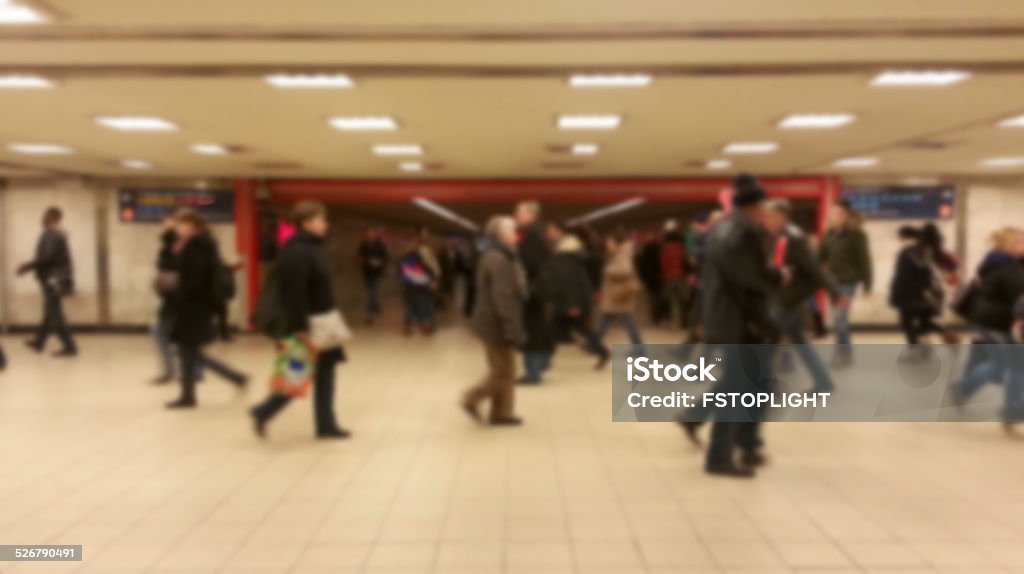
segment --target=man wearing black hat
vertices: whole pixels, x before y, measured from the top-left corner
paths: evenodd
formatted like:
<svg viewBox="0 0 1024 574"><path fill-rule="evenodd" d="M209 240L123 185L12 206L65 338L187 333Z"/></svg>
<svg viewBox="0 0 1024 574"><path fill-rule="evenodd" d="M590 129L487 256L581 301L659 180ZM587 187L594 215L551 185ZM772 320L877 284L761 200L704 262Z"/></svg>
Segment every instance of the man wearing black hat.
<svg viewBox="0 0 1024 574"><path fill-rule="evenodd" d="M733 181L733 211L708 232L702 278L704 342L708 346L724 345L723 373L715 390L719 392L742 392L751 390L751 383L742 367L747 364L746 357L737 353L737 346L778 341L778 328L770 315L770 301L778 289L789 280L787 268L773 266L767 245L767 237L763 226L765 191L753 176L741 174ZM705 467L709 474L738 477L752 477L756 466L765 460L759 451L760 445L758 414L741 409L723 409L716 410ZM737 446L742 454L739 465L735 459Z"/></svg>

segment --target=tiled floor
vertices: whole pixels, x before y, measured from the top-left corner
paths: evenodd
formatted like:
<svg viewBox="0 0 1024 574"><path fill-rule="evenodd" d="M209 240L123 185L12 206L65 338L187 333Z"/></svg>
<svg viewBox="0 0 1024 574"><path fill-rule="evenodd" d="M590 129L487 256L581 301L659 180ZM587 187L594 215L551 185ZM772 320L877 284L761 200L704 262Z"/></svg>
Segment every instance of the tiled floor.
<svg viewBox="0 0 1024 574"><path fill-rule="evenodd" d="M167 573L502 573L893 572L1024 573L1024 441L1008 440L994 424L774 424L766 429L773 463L753 482L713 480L700 473L700 457L670 424L611 424L609 374L591 371L591 361L573 348L561 353L548 385L518 391L519 411L528 422L520 429L480 429L454 407L460 390L480 375L484 361L475 343L458 327L430 339L403 339L390 332L363 333L350 347L352 362L341 369L338 404L343 422L356 433L353 441L338 443L313 442L308 402L296 403L273 425L269 442L255 441L243 410L263 394L270 352L256 337L212 351L254 374L252 389L244 397L216 380L200 386L200 410L168 413L160 406L175 390L145 385L155 358L145 337L83 336L81 358L64 362L25 353L16 339L4 339L13 366L0 376L0 543L84 543L85 563L0 563L0 572Z"/></svg>

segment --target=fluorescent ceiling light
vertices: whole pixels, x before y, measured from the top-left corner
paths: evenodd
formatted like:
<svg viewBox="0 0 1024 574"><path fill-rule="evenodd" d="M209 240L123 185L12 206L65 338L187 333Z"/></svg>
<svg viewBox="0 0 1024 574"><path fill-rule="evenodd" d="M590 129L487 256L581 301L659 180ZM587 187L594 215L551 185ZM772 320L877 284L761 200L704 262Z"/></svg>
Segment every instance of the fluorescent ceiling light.
<svg viewBox="0 0 1024 574"><path fill-rule="evenodd" d="M571 152L574 155L594 155L599 152L600 146L595 143L578 143L572 145Z"/></svg>
<svg viewBox="0 0 1024 574"><path fill-rule="evenodd" d="M1020 128L1024 127L1024 115L1017 116L1005 119L998 123L999 127L1008 128Z"/></svg>
<svg viewBox="0 0 1024 574"><path fill-rule="evenodd" d="M416 198L411 201L419 207L436 215L472 231L478 231L479 227L475 223L444 207L436 203L424 198Z"/></svg>
<svg viewBox="0 0 1024 574"><path fill-rule="evenodd" d="M772 153L778 150L779 146L776 142L734 142L728 144L723 148L723 152L727 154L739 155L744 154L765 154Z"/></svg>
<svg viewBox="0 0 1024 574"><path fill-rule="evenodd" d="M72 154L73 150L66 146L56 144L36 143L13 143L8 145L9 150L16 153L36 155L65 155Z"/></svg>
<svg viewBox="0 0 1024 574"><path fill-rule="evenodd" d="M8 0L2 0L0 3L0 25L5 24L34 24L46 22L48 19L41 13L27 6L14 3Z"/></svg>
<svg viewBox="0 0 1024 574"><path fill-rule="evenodd" d="M420 172L424 170L424 165L420 162L416 162L401 162L399 165L399 170L406 172Z"/></svg>
<svg viewBox="0 0 1024 574"><path fill-rule="evenodd" d="M972 75L968 72L957 70L922 70L918 71L908 70L891 70L883 72L872 79L871 85L881 87L938 87L952 85L966 80Z"/></svg>
<svg viewBox="0 0 1024 574"><path fill-rule="evenodd" d="M836 160L832 163L833 167L842 168L867 168L874 167L880 164L879 158L875 157L849 157L847 158L841 158Z"/></svg>
<svg viewBox="0 0 1024 574"><path fill-rule="evenodd" d="M713 159L706 162L705 167L712 170L721 170L728 169L732 167L732 162L727 159Z"/></svg>
<svg viewBox="0 0 1024 574"><path fill-rule="evenodd" d="M604 87L627 87L631 88L648 86L652 81L652 76L645 74L577 74L571 76L569 82L572 87L579 88Z"/></svg>
<svg viewBox="0 0 1024 574"><path fill-rule="evenodd" d="M0 77L0 89L45 89L54 87L53 83L45 78L39 76L25 75L4 75Z"/></svg>
<svg viewBox="0 0 1024 574"><path fill-rule="evenodd" d="M120 160L119 165L122 167L128 169L140 170L144 170L152 168L152 163L142 160L130 159Z"/></svg>
<svg viewBox="0 0 1024 574"><path fill-rule="evenodd" d="M784 118L779 122L778 127L784 129L832 129L842 127L851 123L855 120L856 115L847 113L836 113L832 114L792 114Z"/></svg>
<svg viewBox="0 0 1024 574"><path fill-rule="evenodd" d="M567 222L568 226L573 226L590 222L623 212L638 207L646 202L645 198L638 197L616 203L610 206L598 209L572 219Z"/></svg>
<svg viewBox="0 0 1024 574"><path fill-rule="evenodd" d="M340 89L352 88L354 84L351 78L344 74L273 74L265 77L265 81L272 86L284 89L325 89L329 88Z"/></svg>
<svg viewBox="0 0 1024 574"><path fill-rule="evenodd" d="M398 126L394 118L387 116L353 116L351 117L333 117L329 119L330 125L336 129L344 131L391 131L396 130Z"/></svg>
<svg viewBox="0 0 1024 574"><path fill-rule="evenodd" d="M982 160L980 164L985 167L1001 168L1006 167L1019 167L1024 166L1024 157L995 157Z"/></svg>
<svg viewBox="0 0 1024 574"><path fill-rule="evenodd" d="M417 156L423 154L423 149L421 145L417 144L379 144L372 147L374 154L381 156Z"/></svg>
<svg viewBox="0 0 1024 574"><path fill-rule="evenodd" d="M229 155L232 151L226 146L221 144L209 143L200 143L191 145L191 150L195 153L202 155Z"/></svg>
<svg viewBox="0 0 1024 574"><path fill-rule="evenodd" d="M618 115L561 115L558 119L558 128L567 130L571 129L584 130L610 130L618 128L621 124L622 116Z"/></svg>
<svg viewBox="0 0 1024 574"><path fill-rule="evenodd" d="M179 129L177 125L165 119L152 116L100 116L95 121L102 126L121 131L176 131Z"/></svg>

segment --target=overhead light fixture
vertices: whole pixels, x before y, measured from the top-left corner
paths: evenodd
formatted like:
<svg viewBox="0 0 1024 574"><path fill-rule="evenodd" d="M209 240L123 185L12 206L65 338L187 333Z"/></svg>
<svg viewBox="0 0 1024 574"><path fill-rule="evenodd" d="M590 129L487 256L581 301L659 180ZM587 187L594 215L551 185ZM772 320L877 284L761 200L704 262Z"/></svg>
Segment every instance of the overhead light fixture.
<svg viewBox="0 0 1024 574"><path fill-rule="evenodd" d="M880 164L880 159L876 157L848 157L835 160L832 164L832 167L848 169L867 168L874 167Z"/></svg>
<svg viewBox="0 0 1024 574"><path fill-rule="evenodd" d="M138 170L144 170L152 168L152 163L143 160L131 159L124 159L119 162L120 166L127 169Z"/></svg>
<svg viewBox="0 0 1024 574"><path fill-rule="evenodd" d="M34 155L68 155L73 153L73 149L64 145L43 143L12 143L7 146L9 150L16 153Z"/></svg>
<svg viewBox="0 0 1024 574"><path fill-rule="evenodd" d="M22 24L35 24L47 22L48 18L43 14L33 8L8 0L0 0L0 25L9 24L13 25Z"/></svg>
<svg viewBox="0 0 1024 574"><path fill-rule="evenodd" d="M573 226L581 224L588 223L633 209L645 203L647 198L638 197L616 203L610 206L595 210L578 217L569 220L566 225Z"/></svg>
<svg viewBox="0 0 1024 574"><path fill-rule="evenodd" d="M448 209L436 203L425 198L413 198L412 203L425 210L472 231L479 231L479 226L471 221Z"/></svg>
<svg viewBox="0 0 1024 574"><path fill-rule="evenodd" d="M231 153L231 149L227 146L221 144L211 143L198 143L191 146L192 151L197 154L215 156L228 155Z"/></svg>
<svg viewBox="0 0 1024 574"><path fill-rule="evenodd" d="M979 163L984 167L999 168L1016 167L1020 167L1024 166L1024 157L1016 156L1008 156L1006 157L995 157L984 159Z"/></svg>
<svg viewBox="0 0 1024 574"><path fill-rule="evenodd" d="M597 88L601 87L616 88L628 88L647 87L652 81L652 76L647 74L575 74L570 77L569 82L571 87L578 88Z"/></svg>
<svg viewBox="0 0 1024 574"><path fill-rule="evenodd" d="M856 118L855 114L845 113L812 114L792 114L784 118L779 122L778 127L782 129L832 129L845 126L853 122Z"/></svg>
<svg viewBox="0 0 1024 574"><path fill-rule="evenodd" d="M265 76L265 81L275 87L285 89L346 89L354 87L354 83L348 75L342 74L273 74Z"/></svg>
<svg viewBox="0 0 1024 574"><path fill-rule="evenodd" d="M558 128L566 130L610 130L617 129L620 125L623 117L619 115L561 115L558 119Z"/></svg>
<svg viewBox="0 0 1024 574"><path fill-rule="evenodd" d="M43 77L31 75L0 75L0 89L46 89L54 87L54 83Z"/></svg>
<svg viewBox="0 0 1024 574"><path fill-rule="evenodd" d="M373 153L379 156L418 156L423 154L423 149L421 145L417 144L381 144L373 146Z"/></svg>
<svg viewBox="0 0 1024 574"><path fill-rule="evenodd" d="M723 153L734 155L769 154L779 150L779 145L775 142L734 142L726 145L723 149Z"/></svg>
<svg viewBox="0 0 1024 574"><path fill-rule="evenodd" d="M891 70L880 73L872 79L871 85L878 87L939 87L952 85L964 81L970 77L971 73L959 70Z"/></svg>
<svg viewBox="0 0 1024 574"><path fill-rule="evenodd" d="M344 131L392 131L397 129L397 123L393 117L387 116L351 116L349 117L333 117L328 120L330 125L336 129Z"/></svg>
<svg viewBox="0 0 1024 574"><path fill-rule="evenodd" d="M574 155L594 155L598 153L600 149L599 144L593 143L578 143L572 145L571 152Z"/></svg>
<svg viewBox="0 0 1024 574"><path fill-rule="evenodd" d="M404 172L420 172L424 170L424 165L420 162L410 161L412 162L401 162L399 165L399 169Z"/></svg>
<svg viewBox="0 0 1024 574"><path fill-rule="evenodd" d="M999 127L1008 128L1020 128L1024 127L1024 115L1018 115L1020 116L1011 117L1003 120L998 123Z"/></svg>
<svg viewBox="0 0 1024 574"><path fill-rule="evenodd" d="M730 169L732 166L732 162L727 159L714 159L708 160L705 164L705 168L712 170L721 170Z"/></svg>
<svg viewBox="0 0 1024 574"><path fill-rule="evenodd" d="M163 118L152 116L100 116L95 119L96 123L108 128L123 131L154 131L161 132L176 131L179 129L177 125Z"/></svg>

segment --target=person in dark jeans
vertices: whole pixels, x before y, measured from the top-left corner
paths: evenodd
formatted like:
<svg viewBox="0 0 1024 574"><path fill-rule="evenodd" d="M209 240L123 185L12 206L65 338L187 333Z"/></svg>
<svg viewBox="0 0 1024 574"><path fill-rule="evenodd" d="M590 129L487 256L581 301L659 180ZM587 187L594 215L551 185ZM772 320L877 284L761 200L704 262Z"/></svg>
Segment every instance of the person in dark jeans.
<svg viewBox="0 0 1024 574"><path fill-rule="evenodd" d="M542 382L543 373L550 368L556 344L549 302L548 304L544 275L546 264L550 257L550 249L545 238L545 227L541 219L541 206L535 201L523 201L516 206L515 216L519 236L517 248L519 259L526 274L528 289L528 296L523 307L523 322L526 333L526 342L521 348L524 372L518 382L524 384L538 384Z"/></svg>
<svg viewBox="0 0 1024 574"><path fill-rule="evenodd" d="M51 333L56 334L63 347L53 355L57 357L72 357L77 355L78 349L66 320L62 302L62 298L73 291L73 266L67 236L60 226L63 211L56 207L50 207L45 211L42 222L43 231L38 241L34 260L19 265L18 276L33 272L40 285L43 296L43 318L34 338L26 343L28 347L38 352L42 352Z"/></svg>
<svg viewBox="0 0 1024 574"><path fill-rule="evenodd" d="M276 271L279 279L280 301L286 320L286 335L304 339L310 336L310 316L329 312L336 308L332 276L323 243L329 227L325 207L320 202L302 201L293 206L291 217L298 230L281 249ZM352 434L338 425L334 412L335 378L337 364L345 360L344 348L340 347L318 350L314 371L314 393L313 401L316 437L323 439L346 439ZM265 437L267 423L292 401L290 396L273 392L261 403L251 409L255 432L261 438Z"/></svg>
<svg viewBox="0 0 1024 574"><path fill-rule="evenodd" d="M167 404L167 408L174 409L193 408L197 403L195 389L199 374L200 365L214 367L204 360L202 348L215 339L213 316L218 300L215 283L221 262L216 243L210 234L207 224L199 213L190 209L183 209L176 213L174 227L178 239L173 249L178 263L178 284L172 299L171 340L177 347L180 357L181 394L178 399ZM243 389L248 379L240 375L226 377L236 386Z"/></svg>
<svg viewBox="0 0 1024 574"><path fill-rule="evenodd" d="M862 228L863 218L847 201L840 201L833 208L831 218L831 226L823 238L819 252L819 256L829 272L836 281L843 296L852 302L859 286L863 286L863 297L870 297L873 280L873 264L867 235ZM852 345L852 328L850 322L850 304L843 308L836 308L833 312L833 320L836 337L836 353L832 360L832 367L839 369L849 367L852 363L853 350Z"/></svg>
<svg viewBox="0 0 1024 574"><path fill-rule="evenodd" d="M376 228L371 227L366 230L365 234L358 247L357 254L358 261L362 272L367 299L366 304L366 324L373 324L382 312L380 298L380 284L390 256L389 252L381 237L380 231Z"/></svg>

